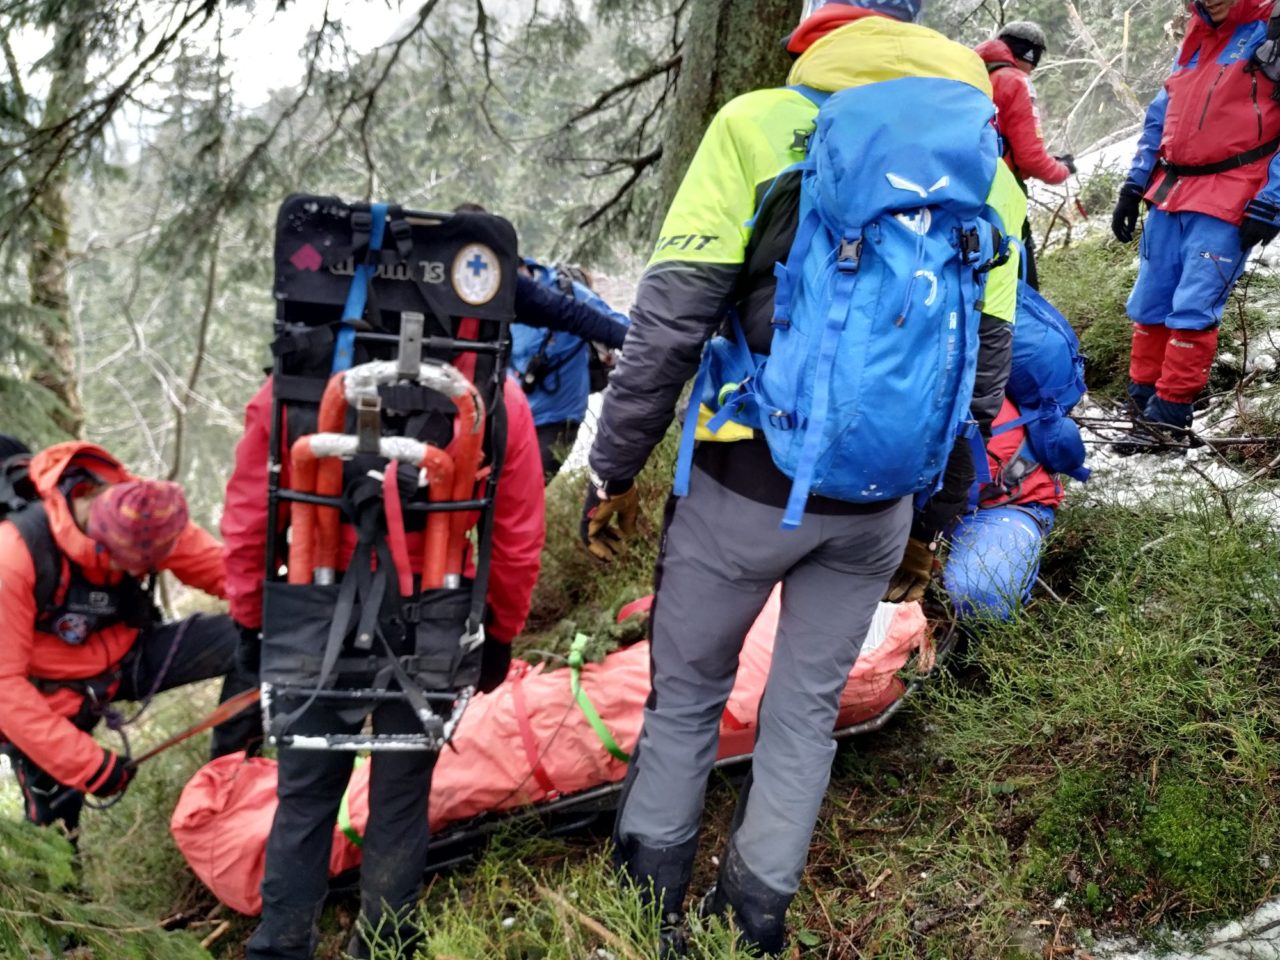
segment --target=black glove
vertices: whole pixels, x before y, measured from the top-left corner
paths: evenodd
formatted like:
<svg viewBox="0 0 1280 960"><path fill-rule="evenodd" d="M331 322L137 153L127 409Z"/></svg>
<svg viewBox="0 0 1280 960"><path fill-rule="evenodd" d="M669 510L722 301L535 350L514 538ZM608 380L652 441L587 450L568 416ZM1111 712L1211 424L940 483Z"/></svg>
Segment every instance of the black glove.
<svg viewBox="0 0 1280 960"><path fill-rule="evenodd" d="M1070 174L1074 175L1078 173L1074 160L1074 156L1070 154L1066 154L1055 157L1056 160L1064 165L1068 168Z"/></svg>
<svg viewBox="0 0 1280 960"><path fill-rule="evenodd" d="M485 693L491 692L504 682L509 670L512 658L511 646L510 642L503 641L487 633L482 650L482 656L480 676L477 685L479 691Z"/></svg>
<svg viewBox="0 0 1280 960"><path fill-rule="evenodd" d="M1142 199L1145 191L1137 184L1131 181L1126 181L1121 188L1113 216L1112 227L1113 233L1119 242L1128 243L1132 241L1140 214Z"/></svg>
<svg viewBox="0 0 1280 960"><path fill-rule="evenodd" d="M239 632L240 638L236 651L235 664L237 671L256 677L260 671L262 637L261 630L236 623L236 627Z"/></svg>
<svg viewBox="0 0 1280 960"><path fill-rule="evenodd" d="M1280 210L1273 204L1255 199L1246 204L1244 219L1239 229L1241 250L1247 252L1254 246L1259 244L1266 245L1280 233L1280 228L1277 224L1280 219Z"/></svg>
<svg viewBox="0 0 1280 960"><path fill-rule="evenodd" d="M106 798L124 792L136 772L137 768L135 764L113 752L104 748L102 763L86 785L88 792L99 798Z"/></svg>
<svg viewBox="0 0 1280 960"><path fill-rule="evenodd" d="M600 496L600 491L595 482L589 481L580 523L580 539L594 558L607 563L624 552L626 540L635 535L639 509L638 493L632 480L610 481L604 484L605 499ZM616 526L610 522L615 516L619 520Z"/></svg>

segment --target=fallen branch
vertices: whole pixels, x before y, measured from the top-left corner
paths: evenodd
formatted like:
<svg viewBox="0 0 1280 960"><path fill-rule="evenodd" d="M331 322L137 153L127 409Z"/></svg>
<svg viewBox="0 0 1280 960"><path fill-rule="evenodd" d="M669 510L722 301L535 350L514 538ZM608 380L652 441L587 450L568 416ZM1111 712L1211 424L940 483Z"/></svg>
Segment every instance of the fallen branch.
<svg viewBox="0 0 1280 960"><path fill-rule="evenodd" d="M223 920L217 927L201 940L200 947L207 950L210 947L230 930L232 925L230 920Z"/></svg>

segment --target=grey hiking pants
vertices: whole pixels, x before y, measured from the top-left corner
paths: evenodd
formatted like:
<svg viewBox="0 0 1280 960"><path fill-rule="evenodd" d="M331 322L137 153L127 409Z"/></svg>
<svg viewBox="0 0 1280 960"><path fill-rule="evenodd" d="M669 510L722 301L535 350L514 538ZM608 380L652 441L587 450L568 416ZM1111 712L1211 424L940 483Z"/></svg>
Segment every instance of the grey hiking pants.
<svg viewBox="0 0 1280 960"><path fill-rule="evenodd" d="M779 530L782 511L734 494L695 467L689 495L673 503L657 571L651 650L652 691L617 824L617 837L649 847L668 847L688 842L698 833L708 777L716 756L721 715L734 683L742 640L777 582L783 582L782 605L771 668L761 705L750 792L741 805L731 843L752 874L769 888L787 896L797 891L836 749L832 735L841 694L889 579L902 559L912 513L909 497L874 513L832 516L807 514L799 530Z"/></svg>

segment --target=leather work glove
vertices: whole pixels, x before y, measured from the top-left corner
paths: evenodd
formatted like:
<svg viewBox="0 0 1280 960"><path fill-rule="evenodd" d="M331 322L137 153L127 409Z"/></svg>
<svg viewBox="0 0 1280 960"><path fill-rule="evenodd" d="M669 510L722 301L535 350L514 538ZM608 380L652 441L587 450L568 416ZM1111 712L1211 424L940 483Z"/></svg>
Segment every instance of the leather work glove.
<svg viewBox="0 0 1280 960"><path fill-rule="evenodd" d="M1114 236L1122 243L1132 242L1140 214L1143 195L1145 191L1137 184L1127 180L1121 187L1113 215L1112 228Z"/></svg>
<svg viewBox="0 0 1280 960"><path fill-rule="evenodd" d="M1074 156L1070 154L1065 154L1054 158L1065 166L1066 166L1070 174L1074 175L1078 172L1074 160Z"/></svg>
<svg viewBox="0 0 1280 960"><path fill-rule="evenodd" d="M594 483L589 483L585 499L580 527L580 538L593 557L603 562L610 562L625 551L625 544L636 532L639 507L638 492L632 480L607 482L602 489ZM616 525L611 522L617 517Z"/></svg>
<svg viewBox="0 0 1280 960"><path fill-rule="evenodd" d="M1254 246L1259 244L1266 245L1280 233L1280 228L1277 224L1280 219L1280 210L1273 204L1255 199L1246 204L1244 218L1239 229L1241 250L1247 252Z"/></svg>
<svg viewBox="0 0 1280 960"><path fill-rule="evenodd" d="M908 539L903 559L891 580L884 598L886 602L908 602L921 600L932 577L935 565L937 546L936 541L931 544L913 537Z"/></svg>
<svg viewBox="0 0 1280 960"><path fill-rule="evenodd" d="M102 764L87 785L88 792L99 798L107 798L124 792L137 770L136 764L104 748Z"/></svg>

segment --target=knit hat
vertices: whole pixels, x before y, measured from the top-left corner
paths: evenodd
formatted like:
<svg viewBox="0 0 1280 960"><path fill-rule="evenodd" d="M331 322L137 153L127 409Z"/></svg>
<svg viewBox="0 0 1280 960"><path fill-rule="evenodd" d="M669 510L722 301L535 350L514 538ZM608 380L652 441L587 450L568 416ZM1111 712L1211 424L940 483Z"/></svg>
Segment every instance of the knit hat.
<svg viewBox="0 0 1280 960"><path fill-rule="evenodd" d="M1002 26L996 34L996 38L1005 42L1015 57L1034 66L1038 65L1043 54L1047 47L1047 39L1041 27L1036 23L1029 21L1012 21Z"/></svg>
<svg viewBox="0 0 1280 960"><path fill-rule="evenodd" d="M917 22L920 17L924 0L807 0L801 21L824 6L839 5L858 7L906 22Z"/></svg>
<svg viewBox="0 0 1280 960"><path fill-rule="evenodd" d="M118 567L130 572L152 571L170 555L188 523L189 513L182 487L173 482L153 480L135 480L109 486L92 500L86 533L105 549Z"/></svg>

